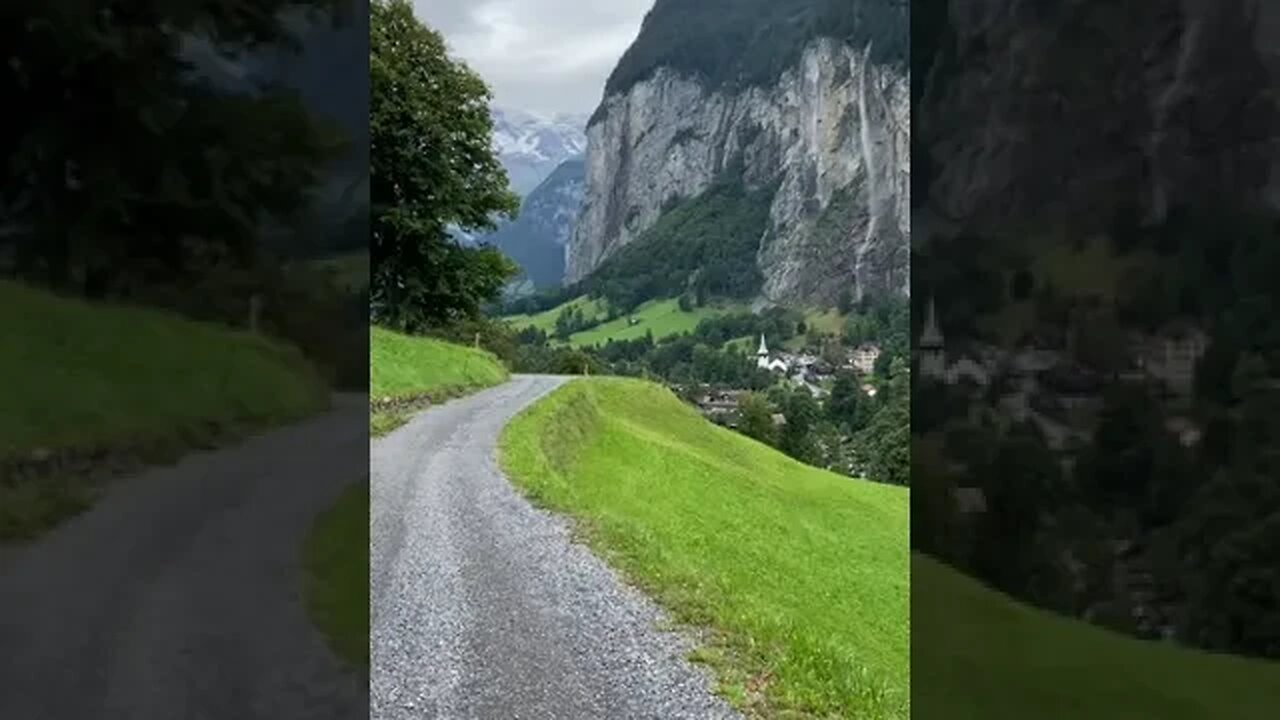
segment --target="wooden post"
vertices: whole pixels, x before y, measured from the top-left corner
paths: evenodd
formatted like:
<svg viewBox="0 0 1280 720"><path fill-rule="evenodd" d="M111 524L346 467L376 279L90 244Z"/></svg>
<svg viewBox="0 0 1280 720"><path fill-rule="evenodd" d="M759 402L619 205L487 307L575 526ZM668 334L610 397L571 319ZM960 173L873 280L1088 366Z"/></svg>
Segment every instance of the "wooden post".
<svg viewBox="0 0 1280 720"><path fill-rule="evenodd" d="M476 349L480 349L481 345L480 338L481 340L481 333L477 332L474 338L474 345Z"/></svg>

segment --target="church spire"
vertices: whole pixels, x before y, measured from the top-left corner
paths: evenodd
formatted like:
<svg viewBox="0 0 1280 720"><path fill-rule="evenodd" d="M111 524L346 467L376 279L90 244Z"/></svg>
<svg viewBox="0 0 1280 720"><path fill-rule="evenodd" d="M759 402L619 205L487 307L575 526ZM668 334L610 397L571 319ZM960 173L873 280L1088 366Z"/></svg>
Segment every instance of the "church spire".
<svg viewBox="0 0 1280 720"><path fill-rule="evenodd" d="M937 321L935 302L933 297L931 296L928 303L925 323L919 343L920 348L940 348L944 345L943 336Z"/></svg>
<svg viewBox="0 0 1280 720"><path fill-rule="evenodd" d="M764 334L761 334L760 339L760 344L756 354L760 357L764 357L768 355L768 351L766 343Z"/></svg>

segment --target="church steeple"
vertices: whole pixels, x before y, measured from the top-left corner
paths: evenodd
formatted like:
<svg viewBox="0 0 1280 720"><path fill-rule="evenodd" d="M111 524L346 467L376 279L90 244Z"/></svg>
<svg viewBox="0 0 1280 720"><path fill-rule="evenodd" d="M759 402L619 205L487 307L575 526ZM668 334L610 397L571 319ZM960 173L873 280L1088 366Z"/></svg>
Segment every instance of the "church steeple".
<svg viewBox="0 0 1280 720"><path fill-rule="evenodd" d="M946 376L946 360L943 336L937 320L934 298L931 296L928 304L925 325L919 340L918 346L920 354L920 369L923 376L937 380L943 380Z"/></svg>
<svg viewBox="0 0 1280 720"><path fill-rule="evenodd" d="M766 343L764 334L761 334L760 339L760 344L756 354L759 357L767 357L769 353Z"/></svg>
<svg viewBox="0 0 1280 720"><path fill-rule="evenodd" d="M925 323L919 343L920 349L941 349L944 344L944 339L937 321L934 297L930 297L927 308Z"/></svg>

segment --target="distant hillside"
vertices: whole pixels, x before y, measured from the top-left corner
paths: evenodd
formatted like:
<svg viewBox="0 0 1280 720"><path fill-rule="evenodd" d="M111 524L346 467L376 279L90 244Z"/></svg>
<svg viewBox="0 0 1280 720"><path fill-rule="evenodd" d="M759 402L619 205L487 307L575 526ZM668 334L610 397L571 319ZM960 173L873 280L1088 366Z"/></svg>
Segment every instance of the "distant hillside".
<svg viewBox="0 0 1280 720"><path fill-rule="evenodd" d="M589 542L612 563L669 609L678 620L712 630L694 656L716 670L722 692L739 706L764 717L902 719L909 716L908 492L902 488L855 480L800 464L766 446L712 424L661 386L636 380L599 378L572 382L517 416L502 435L501 462L515 483L540 503L578 518Z"/></svg>
<svg viewBox="0 0 1280 720"><path fill-rule="evenodd" d="M559 287L564 277L564 248L571 234L574 221L581 204L583 185L583 160L579 156L563 162L524 199L518 217L483 239L496 245L519 265L525 276L538 289Z"/></svg>

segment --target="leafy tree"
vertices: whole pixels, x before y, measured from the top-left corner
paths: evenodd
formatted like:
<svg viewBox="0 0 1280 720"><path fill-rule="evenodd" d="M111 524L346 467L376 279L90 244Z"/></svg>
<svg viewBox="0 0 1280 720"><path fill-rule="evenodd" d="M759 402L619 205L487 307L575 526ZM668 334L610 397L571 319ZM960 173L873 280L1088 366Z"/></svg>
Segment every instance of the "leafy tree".
<svg viewBox="0 0 1280 720"><path fill-rule="evenodd" d="M837 304L838 311L843 315L848 315L852 310L854 306L854 299L852 291L848 288L844 288L840 293L838 297Z"/></svg>
<svg viewBox="0 0 1280 720"><path fill-rule="evenodd" d="M467 230L493 230L495 213L511 217L518 208L518 199L509 191L506 175L493 152L489 89L473 71L448 57L442 37L416 19L408 0L374 0L371 9L370 103L372 236L371 241L371 296L376 320L409 330L479 314L482 303L493 301L517 270L495 247L462 248L447 233L451 225Z"/></svg>
<svg viewBox="0 0 1280 720"><path fill-rule="evenodd" d="M0 69L0 88L10 105L23 110L9 116L0 146L8 171L0 199L11 234L0 242L11 246L18 276L65 290L79 277L83 294L97 297L129 291L130 286L157 281L183 283L212 264L196 265L199 257L247 267L255 257L259 232L268 220L290 223L342 141L310 116L296 97L272 87L256 93L235 94L196 79L184 54L192 36L209 41L218 52L233 54L264 46L295 47L297 39L280 11L293 4L312 14L344 8L337 0L286 1L212 0L84 4L61 0L12 7L0 29L0 39L13 60Z"/></svg>
<svg viewBox="0 0 1280 720"><path fill-rule="evenodd" d="M779 449L796 459L809 464L816 464L821 460L813 432L821 416L820 408L809 392L801 389L790 392L785 400L783 413L786 420L779 438Z"/></svg>
<svg viewBox="0 0 1280 720"><path fill-rule="evenodd" d="M836 376L830 395L827 400L826 407L828 417L835 422L849 428L853 428L857 418L857 411L862 392L858 381L855 375L849 372L840 372Z"/></svg>
<svg viewBox="0 0 1280 720"><path fill-rule="evenodd" d="M745 393L739 400L739 430L744 434L768 445L774 445L777 441L777 435L776 428L773 422L771 407L767 399L756 393Z"/></svg>

